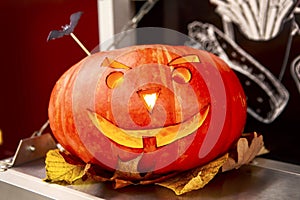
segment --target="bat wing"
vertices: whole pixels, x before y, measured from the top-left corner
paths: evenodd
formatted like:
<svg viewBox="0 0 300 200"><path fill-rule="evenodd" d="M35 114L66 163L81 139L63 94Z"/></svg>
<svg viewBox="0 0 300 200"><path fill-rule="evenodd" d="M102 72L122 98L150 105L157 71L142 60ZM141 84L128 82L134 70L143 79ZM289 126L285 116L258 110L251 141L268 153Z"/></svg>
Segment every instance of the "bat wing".
<svg viewBox="0 0 300 200"><path fill-rule="evenodd" d="M49 35L48 36L47 41L58 38L65 36L63 35L68 35L72 33L74 30L83 12L79 11L80 12L73 13L70 17L70 24L65 26L63 26L63 30L56 30L50 31Z"/></svg>
<svg viewBox="0 0 300 200"><path fill-rule="evenodd" d="M51 30L47 38L47 41L62 37L66 34L66 31L64 30L53 30L52 32Z"/></svg>
<svg viewBox="0 0 300 200"><path fill-rule="evenodd" d="M80 12L73 13L70 17L70 24L68 30L67 29L68 33L69 33L73 32L78 23L79 19L80 19L83 12L79 11Z"/></svg>

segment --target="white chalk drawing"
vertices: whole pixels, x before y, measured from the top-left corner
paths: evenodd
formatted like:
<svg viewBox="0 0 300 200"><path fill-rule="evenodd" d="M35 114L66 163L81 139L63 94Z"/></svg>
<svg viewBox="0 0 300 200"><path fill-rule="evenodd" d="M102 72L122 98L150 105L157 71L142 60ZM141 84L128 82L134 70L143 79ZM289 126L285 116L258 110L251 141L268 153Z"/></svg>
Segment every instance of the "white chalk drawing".
<svg viewBox="0 0 300 200"><path fill-rule="evenodd" d="M197 42L190 42L188 45L214 53L225 61L232 69L236 71L239 78L244 87L247 98L248 106L248 113L259 121L266 123L270 123L284 110L289 98L289 94L285 87L278 80L267 68L263 66L250 55L240 47L230 38L212 24L207 24L196 21L188 25L189 36Z"/></svg>
<svg viewBox="0 0 300 200"><path fill-rule="evenodd" d="M223 18L224 27L230 27L224 30L226 34L234 34L231 30L230 24L231 22L237 25L240 29L243 34L250 39L255 40L269 40L273 38L278 35L284 24L293 14L295 9L300 1L292 0L210 0L211 3L217 5L216 12Z"/></svg>
<svg viewBox="0 0 300 200"><path fill-rule="evenodd" d="M248 113L260 122L267 123L272 123L280 114L286 106L289 99L289 93L281 82L286 70L290 52L293 37L300 32L299 27L295 20L295 14L300 13L300 7L299 9L300 0L209 0L212 4L216 5L216 12L221 16L223 24L223 32L211 24L207 24L199 22L194 22L188 25L189 35L199 43L189 42L191 46L209 51L223 58L237 74L243 85L247 96L248 108ZM281 31L286 22L290 22L290 33L287 43L282 65L278 67L280 71L279 77L275 77L268 69L268 67L260 64L255 58L250 55L235 42L234 28L233 23L238 30L250 40L259 41L267 41L276 37ZM294 61L291 67L291 71L300 93L299 72L299 58Z"/></svg>
<svg viewBox="0 0 300 200"><path fill-rule="evenodd" d="M291 65L291 69L290 67L292 77L293 77L299 92L300 94L300 55L294 59Z"/></svg>
<svg viewBox="0 0 300 200"><path fill-rule="evenodd" d="M300 94L300 54L299 56L295 58L292 62L290 69L291 74L294 79L295 82L299 92ZM300 30L298 24L295 23L294 27L295 26L293 31L295 31L291 33L294 35L298 34L299 36L300 34ZM300 13L300 9L298 6L295 10L295 13L298 14Z"/></svg>

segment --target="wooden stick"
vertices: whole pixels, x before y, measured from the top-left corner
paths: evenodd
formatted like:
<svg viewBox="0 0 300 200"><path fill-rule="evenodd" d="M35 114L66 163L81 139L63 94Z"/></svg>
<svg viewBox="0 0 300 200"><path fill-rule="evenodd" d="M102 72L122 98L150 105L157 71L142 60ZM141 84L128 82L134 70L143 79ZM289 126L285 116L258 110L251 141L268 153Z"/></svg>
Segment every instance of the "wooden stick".
<svg viewBox="0 0 300 200"><path fill-rule="evenodd" d="M70 35L76 42L85 52L89 57L91 54L80 41L73 33L70 33Z"/></svg>

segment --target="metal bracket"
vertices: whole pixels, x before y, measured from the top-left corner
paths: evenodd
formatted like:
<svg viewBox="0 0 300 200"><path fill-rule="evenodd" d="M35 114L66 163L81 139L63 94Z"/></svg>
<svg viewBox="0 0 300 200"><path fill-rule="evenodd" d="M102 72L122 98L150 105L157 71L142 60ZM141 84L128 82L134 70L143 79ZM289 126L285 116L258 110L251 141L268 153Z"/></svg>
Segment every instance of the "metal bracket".
<svg viewBox="0 0 300 200"><path fill-rule="evenodd" d="M57 148L56 143L50 133L46 133L41 135L28 138L27 138L20 140L19 144L14 156L10 158L0 161L0 171L5 171L9 168L23 164L40 158L44 157L49 150Z"/></svg>

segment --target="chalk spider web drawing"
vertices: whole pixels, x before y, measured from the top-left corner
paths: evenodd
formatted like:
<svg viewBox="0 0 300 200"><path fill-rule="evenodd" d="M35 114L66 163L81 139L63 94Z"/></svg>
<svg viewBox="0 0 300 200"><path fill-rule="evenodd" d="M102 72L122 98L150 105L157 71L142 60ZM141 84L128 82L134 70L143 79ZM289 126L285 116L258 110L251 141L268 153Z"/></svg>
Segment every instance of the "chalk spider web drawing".
<svg viewBox="0 0 300 200"><path fill-rule="evenodd" d="M189 36L198 42L189 44L196 48L204 49L213 53L224 59L237 74L245 90L247 97L248 109L248 113L260 122L267 123L273 122L280 114L284 110L289 98L289 94L287 90L281 82L283 76L286 69L288 59L293 36L299 31L298 25L295 21L294 15L298 7L300 0L210 0L211 3L217 5L216 11L222 18L224 33L213 25L199 22L194 22L188 25ZM287 20L292 20L290 33L283 62L280 73L279 78L276 78L266 67L261 64L244 50L235 42L234 37L233 24L235 24L244 35L250 40L263 41L269 40L277 36L280 32L284 24Z"/></svg>

